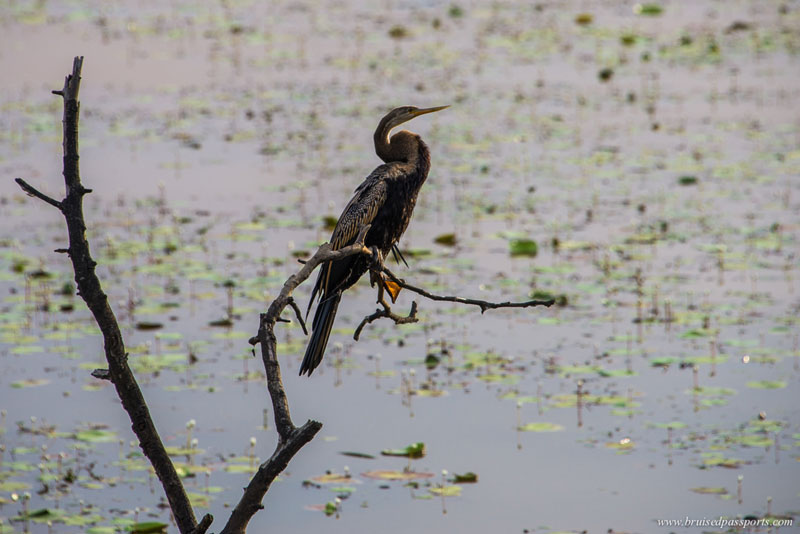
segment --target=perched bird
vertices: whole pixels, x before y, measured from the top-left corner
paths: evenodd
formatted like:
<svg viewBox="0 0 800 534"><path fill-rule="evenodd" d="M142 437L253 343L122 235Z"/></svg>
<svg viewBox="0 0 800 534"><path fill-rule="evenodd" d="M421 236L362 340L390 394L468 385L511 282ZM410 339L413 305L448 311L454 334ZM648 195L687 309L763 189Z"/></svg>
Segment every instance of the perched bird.
<svg viewBox="0 0 800 534"><path fill-rule="evenodd" d="M430 168L430 152L418 134L405 130L390 135L392 129L418 116L442 110L450 106L420 109L412 106L404 106L392 110L382 118L374 134L375 152L385 163L376 168L356 189L353 196L343 211L329 241L333 249L337 250L354 243L361 229L367 225L371 225L364 238L364 245L374 251L377 261L382 261L391 250L398 255L397 243L409 224L419 191L426 179ZM300 370L300 375L307 373L309 377L322 360L343 291L354 285L369 268L371 260L363 255L356 255L340 260L323 264L312 292L309 310L318 294L320 299L312 322L312 334Z"/></svg>

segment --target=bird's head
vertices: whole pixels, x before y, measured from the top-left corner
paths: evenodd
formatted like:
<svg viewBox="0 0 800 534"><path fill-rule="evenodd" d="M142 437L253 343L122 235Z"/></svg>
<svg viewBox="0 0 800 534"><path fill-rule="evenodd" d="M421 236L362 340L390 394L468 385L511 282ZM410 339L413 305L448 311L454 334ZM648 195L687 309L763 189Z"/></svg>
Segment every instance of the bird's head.
<svg viewBox="0 0 800 534"><path fill-rule="evenodd" d="M404 106L393 109L381 120L374 134L374 140L376 153L384 162L397 161L408 161L414 156L419 139L418 135L403 130L389 138L391 130L397 126L421 115L442 110L450 106L443 106L428 108L419 108L412 106Z"/></svg>
<svg viewBox="0 0 800 534"><path fill-rule="evenodd" d="M385 124L384 131L387 133L393 128L410 120L421 115L439 111L448 108L449 104L445 106L441 106L428 108L419 108L412 106L403 106L394 109L387 114L381 122Z"/></svg>

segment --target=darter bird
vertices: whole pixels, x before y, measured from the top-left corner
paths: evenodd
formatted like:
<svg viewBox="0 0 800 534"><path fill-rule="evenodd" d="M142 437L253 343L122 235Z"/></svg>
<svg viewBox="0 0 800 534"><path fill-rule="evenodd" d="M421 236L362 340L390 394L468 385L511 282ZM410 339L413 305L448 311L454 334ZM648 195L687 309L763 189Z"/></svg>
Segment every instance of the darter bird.
<svg viewBox="0 0 800 534"><path fill-rule="evenodd" d="M426 179L430 168L430 151L418 134L405 130L390 135L392 129L418 116L442 110L450 106L442 106L422 109L411 106L395 108L382 118L374 134L375 152L385 163L377 167L356 189L353 196L341 214L330 239L332 249L337 250L354 243L361 229L367 225L371 225L364 238L364 245L373 250L374 260L361 254L322 264L309 304L309 310L318 294L320 299L312 323L312 334L300 370L300 375L307 373L309 377L322 360L342 293L356 283L374 261L381 262L391 251L398 255L397 243L409 224L419 191Z"/></svg>

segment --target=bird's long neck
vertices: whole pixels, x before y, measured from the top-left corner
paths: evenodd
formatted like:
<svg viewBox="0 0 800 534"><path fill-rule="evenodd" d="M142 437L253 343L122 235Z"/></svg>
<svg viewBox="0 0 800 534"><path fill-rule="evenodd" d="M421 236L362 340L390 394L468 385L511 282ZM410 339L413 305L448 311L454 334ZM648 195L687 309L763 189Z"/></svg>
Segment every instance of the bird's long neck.
<svg viewBox="0 0 800 534"><path fill-rule="evenodd" d="M420 149L427 151L427 148L417 135L411 132L404 130L398 132L390 137L392 127L386 117L380 123L374 134L374 141L376 153L385 163L396 162L408 163L415 167L416 165Z"/></svg>
<svg viewBox="0 0 800 534"><path fill-rule="evenodd" d="M376 154L385 162L395 161L393 158L391 142L389 136L391 129L388 123L388 116L382 119L379 124L374 133L374 142Z"/></svg>

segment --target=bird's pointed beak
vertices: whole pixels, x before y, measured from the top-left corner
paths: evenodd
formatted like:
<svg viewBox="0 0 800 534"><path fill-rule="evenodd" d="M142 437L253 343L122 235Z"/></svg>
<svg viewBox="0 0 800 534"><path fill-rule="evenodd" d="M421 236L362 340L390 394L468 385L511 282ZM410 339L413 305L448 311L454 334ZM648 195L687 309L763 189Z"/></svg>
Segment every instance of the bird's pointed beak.
<svg viewBox="0 0 800 534"><path fill-rule="evenodd" d="M451 106L446 105L445 106L441 106L414 110L412 113L412 117L416 117L421 115L435 112L446 109Z"/></svg>

